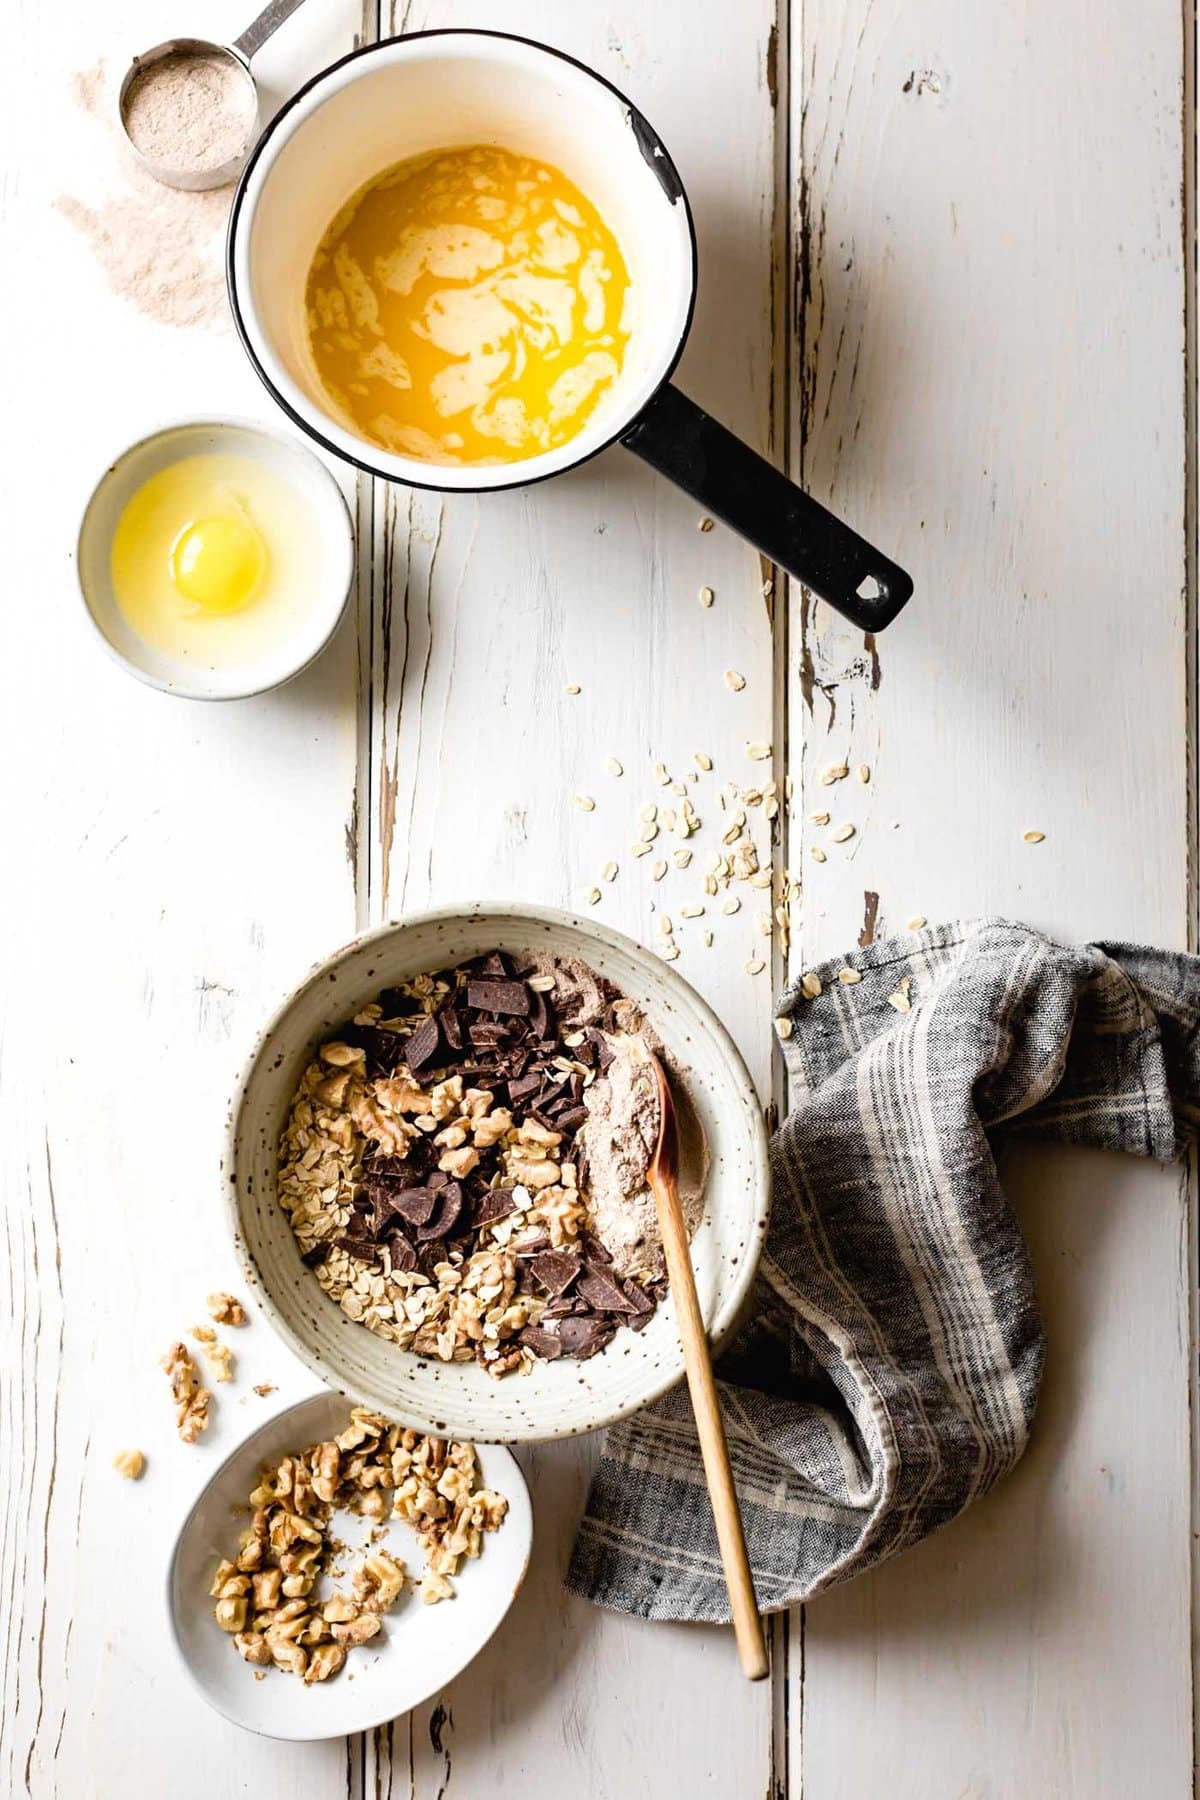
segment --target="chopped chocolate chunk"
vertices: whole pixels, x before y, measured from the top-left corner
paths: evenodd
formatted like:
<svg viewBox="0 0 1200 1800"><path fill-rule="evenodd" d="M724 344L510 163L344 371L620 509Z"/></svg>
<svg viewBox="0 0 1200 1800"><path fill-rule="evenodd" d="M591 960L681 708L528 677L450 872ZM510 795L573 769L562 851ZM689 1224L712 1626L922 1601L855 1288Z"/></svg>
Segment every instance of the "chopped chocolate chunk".
<svg viewBox="0 0 1200 1800"><path fill-rule="evenodd" d="M657 1304L655 1298L650 1294L637 1282L627 1278L622 1284L623 1290L635 1314L644 1315L647 1320L654 1312Z"/></svg>
<svg viewBox="0 0 1200 1800"><path fill-rule="evenodd" d="M410 1186L390 1194L388 1203L391 1211L397 1214L414 1227L424 1226L432 1216L439 1197L431 1187L416 1187Z"/></svg>
<svg viewBox="0 0 1200 1800"><path fill-rule="evenodd" d="M399 987L388 987L379 992L377 1003L381 1008L381 1018L394 1018L401 1017L410 1010L413 1003L407 998Z"/></svg>
<svg viewBox="0 0 1200 1800"><path fill-rule="evenodd" d="M536 1278L554 1297L563 1295L579 1275L581 1267L580 1257L566 1252L550 1250L533 1256L530 1266Z"/></svg>
<svg viewBox="0 0 1200 1800"><path fill-rule="evenodd" d="M561 1320L558 1333L565 1355L576 1360L586 1360L604 1348L615 1334L615 1327L601 1318L572 1316Z"/></svg>
<svg viewBox="0 0 1200 1800"><path fill-rule="evenodd" d="M404 1234L395 1232L387 1240L387 1246L390 1252L393 1272L411 1272L417 1268L418 1260L414 1246Z"/></svg>
<svg viewBox="0 0 1200 1800"><path fill-rule="evenodd" d="M475 1229L493 1223L505 1217L516 1209L511 1188L496 1187L487 1190L477 1201L472 1222Z"/></svg>
<svg viewBox="0 0 1200 1800"><path fill-rule="evenodd" d="M392 1075L403 1056L405 1039L399 1033L377 1027L357 1027L356 1032L366 1055L366 1072L369 1078Z"/></svg>
<svg viewBox="0 0 1200 1800"><path fill-rule="evenodd" d="M406 1158L395 1155L376 1154L371 1161L369 1173L372 1180L378 1179L411 1183L411 1170Z"/></svg>
<svg viewBox="0 0 1200 1800"><path fill-rule="evenodd" d="M438 1241L445 1238L457 1222L463 1208L464 1196L461 1184L451 1180L437 1192L435 1208L431 1217L417 1229L416 1236L419 1243Z"/></svg>
<svg viewBox="0 0 1200 1800"><path fill-rule="evenodd" d="M587 1040L594 1045L599 1069L603 1072L613 1062L616 1054L606 1034L597 1027L589 1026L586 1032Z"/></svg>
<svg viewBox="0 0 1200 1800"><path fill-rule="evenodd" d="M588 1117L588 1110L586 1106L570 1105L563 1108L556 1114L555 1125L556 1129L568 1133L574 1133L585 1123Z"/></svg>
<svg viewBox="0 0 1200 1800"><path fill-rule="evenodd" d="M530 1013L531 994L524 982L502 979L468 979L466 991L466 1003L470 1010L488 1012L509 1016L526 1016Z"/></svg>
<svg viewBox="0 0 1200 1800"><path fill-rule="evenodd" d="M545 1360L553 1360L562 1356L564 1347L559 1334L533 1326L525 1326L517 1335L517 1341L533 1352L535 1356Z"/></svg>
<svg viewBox="0 0 1200 1800"><path fill-rule="evenodd" d="M437 1059L441 1044L441 1031L436 1016L430 1016L423 1019L405 1042L405 1059L411 1072L415 1075L433 1066Z"/></svg>
<svg viewBox="0 0 1200 1800"><path fill-rule="evenodd" d="M463 1025L462 1016L453 1008L447 1006L438 1014L447 1047L452 1051L460 1051L464 1048Z"/></svg>
<svg viewBox="0 0 1200 1800"><path fill-rule="evenodd" d="M346 1237L352 1240L360 1241L368 1239L374 1236L371 1219L371 1210L368 1202L368 1212L352 1210L351 1214L346 1227Z"/></svg>
<svg viewBox="0 0 1200 1800"><path fill-rule="evenodd" d="M605 1274L589 1270L580 1277L577 1292L600 1312L632 1313L637 1310L617 1282Z"/></svg>
<svg viewBox="0 0 1200 1800"><path fill-rule="evenodd" d="M478 966L480 974L510 980L513 974L511 963L504 952L497 950L488 953L479 959Z"/></svg>
<svg viewBox="0 0 1200 1800"><path fill-rule="evenodd" d="M504 1042L508 1034L508 1025L494 1021L473 1022L468 1029L468 1033L472 1047L476 1052L499 1048Z"/></svg>
<svg viewBox="0 0 1200 1800"><path fill-rule="evenodd" d="M530 1017L532 1034L539 1039L545 1038L550 1030L551 1010L546 994L534 991L531 996L531 1004Z"/></svg>
<svg viewBox="0 0 1200 1800"><path fill-rule="evenodd" d="M519 1106L537 1094L542 1085L542 1077L539 1072L535 1072L510 1079L508 1083L508 1098L510 1106Z"/></svg>
<svg viewBox="0 0 1200 1800"><path fill-rule="evenodd" d="M326 1260L332 1245L330 1240L323 1238L302 1253L301 1259L305 1266L312 1268L318 1266Z"/></svg>
<svg viewBox="0 0 1200 1800"><path fill-rule="evenodd" d="M334 1244L356 1259L367 1262L377 1262L379 1257L378 1248L373 1242L346 1235L335 1238Z"/></svg>

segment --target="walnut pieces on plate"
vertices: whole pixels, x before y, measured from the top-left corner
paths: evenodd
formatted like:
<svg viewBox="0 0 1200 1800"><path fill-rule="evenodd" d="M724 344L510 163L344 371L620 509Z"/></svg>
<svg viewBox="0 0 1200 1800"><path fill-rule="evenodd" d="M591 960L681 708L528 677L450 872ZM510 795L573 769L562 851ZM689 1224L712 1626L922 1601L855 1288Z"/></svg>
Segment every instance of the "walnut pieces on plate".
<svg viewBox="0 0 1200 1800"><path fill-rule="evenodd" d="M414 1528L426 1562L417 1590L425 1605L454 1596L451 1580L464 1560L480 1556L484 1533L497 1531L509 1506L504 1496L480 1484L476 1452L472 1444L422 1436L363 1408L353 1408L346 1428L334 1437L266 1465L248 1500L253 1512L234 1558L221 1560L210 1585L215 1620L247 1662L262 1670L272 1666L301 1677L307 1685L327 1680L344 1666L348 1651L380 1635L382 1617L403 1593L408 1573L404 1561L372 1542L353 1573L350 1593L337 1590L322 1600L314 1594L321 1577L333 1571L339 1549L330 1527L339 1506L377 1523L396 1518Z"/></svg>

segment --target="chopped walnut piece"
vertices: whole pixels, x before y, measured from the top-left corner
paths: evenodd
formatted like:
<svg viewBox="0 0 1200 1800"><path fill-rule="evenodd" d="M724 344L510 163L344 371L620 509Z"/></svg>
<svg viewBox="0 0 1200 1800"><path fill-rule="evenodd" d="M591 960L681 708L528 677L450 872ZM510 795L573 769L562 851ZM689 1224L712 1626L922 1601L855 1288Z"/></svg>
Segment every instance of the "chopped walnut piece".
<svg viewBox="0 0 1200 1800"><path fill-rule="evenodd" d="M313 1653L302 1677L306 1685L323 1681L340 1670L346 1661L347 1651L342 1645L335 1643L321 1644Z"/></svg>
<svg viewBox="0 0 1200 1800"><path fill-rule="evenodd" d="M207 1298L206 1304L210 1317L218 1324L235 1327L244 1326L247 1322L247 1316L240 1302L232 1295L226 1292L221 1291L210 1294Z"/></svg>
<svg viewBox="0 0 1200 1800"><path fill-rule="evenodd" d="M445 1599L453 1597L454 1591L452 1583L444 1576L429 1569L419 1582L418 1593L422 1604L428 1605L435 1604Z"/></svg>
<svg viewBox="0 0 1200 1800"><path fill-rule="evenodd" d="M176 1404L176 1423L179 1436L185 1442L193 1444L209 1424L211 1393L198 1383L196 1366L185 1344L178 1340L162 1359L161 1365L169 1377L173 1399Z"/></svg>
<svg viewBox="0 0 1200 1800"><path fill-rule="evenodd" d="M262 1667L268 1666L272 1658L264 1636L256 1631L236 1632L233 1637L234 1646L248 1663Z"/></svg>
<svg viewBox="0 0 1200 1800"><path fill-rule="evenodd" d="M113 1460L113 1467L124 1479L136 1481L142 1476L145 1466L145 1457L141 1449L131 1448L119 1451Z"/></svg>

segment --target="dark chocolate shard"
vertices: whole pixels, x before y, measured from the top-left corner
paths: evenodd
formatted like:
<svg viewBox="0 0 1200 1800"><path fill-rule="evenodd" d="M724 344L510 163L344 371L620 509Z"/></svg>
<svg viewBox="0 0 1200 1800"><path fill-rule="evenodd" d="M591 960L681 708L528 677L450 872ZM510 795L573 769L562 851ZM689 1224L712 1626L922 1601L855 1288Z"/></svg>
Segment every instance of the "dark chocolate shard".
<svg viewBox="0 0 1200 1800"><path fill-rule="evenodd" d="M531 991L531 1003L530 1018L532 1035L539 1039L546 1037L550 1029L551 1017L551 1008L546 993Z"/></svg>
<svg viewBox="0 0 1200 1800"><path fill-rule="evenodd" d="M372 1223L372 1210L368 1202L368 1211L353 1210L347 1223L345 1236L350 1240L361 1241L372 1238L374 1234Z"/></svg>
<svg viewBox="0 0 1200 1800"><path fill-rule="evenodd" d="M554 1296L560 1296L566 1293L580 1273L581 1263L578 1256L566 1252L549 1250L533 1256L530 1264L531 1270L540 1283Z"/></svg>
<svg viewBox="0 0 1200 1800"><path fill-rule="evenodd" d="M411 1184L411 1170L406 1158L395 1155L376 1154L371 1162L369 1171L371 1180L385 1180Z"/></svg>
<svg viewBox="0 0 1200 1800"><path fill-rule="evenodd" d="M447 1047L452 1051L461 1051L464 1046L463 1023L461 1015L453 1007L446 1007L438 1015Z"/></svg>
<svg viewBox="0 0 1200 1800"><path fill-rule="evenodd" d="M463 1189L459 1182L451 1180L437 1192L434 1212L427 1222L419 1227L416 1233L417 1241L423 1243L442 1240L451 1232L460 1217L464 1203Z"/></svg>
<svg viewBox="0 0 1200 1800"><path fill-rule="evenodd" d="M432 1216L438 1201L438 1195L429 1187L409 1187L390 1193L388 1203L391 1211L403 1218L410 1226L417 1227L425 1225Z"/></svg>
<svg viewBox="0 0 1200 1800"><path fill-rule="evenodd" d="M508 1034L508 1026L502 1022L486 1020L470 1024L468 1033L472 1047L477 1053L500 1049Z"/></svg>
<svg viewBox="0 0 1200 1800"><path fill-rule="evenodd" d="M610 1342L615 1333L615 1328L604 1320L585 1316L574 1316L561 1319L558 1332L564 1355L577 1360L586 1360L600 1351Z"/></svg>
<svg viewBox="0 0 1200 1800"><path fill-rule="evenodd" d="M390 1252L393 1272L411 1272L417 1268L417 1254L413 1245L403 1233L395 1232L387 1240L387 1246Z"/></svg>
<svg viewBox="0 0 1200 1800"><path fill-rule="evenodd" d="M302 1253L301 1259L305 1266L312 1268L318 1266L326 1260L332 1246L330 1240L324 1239L319 1241Z"/></svg>
<svg viewBox="0 0 1200 1800"><path fill-rule="evenodd" d="M415 1075L433 1066L437 1059L441 1045L441 1031L436 1016L430 1016L423 1019L406 1041L404 1055L410 1071Z"/></svg>
<svg viewBox="0 0 1200 1800"><path fill-rule="evenodd" d="M568 1105L557 1112L555 1119L555 1128L566 1133L574 1133L585 1123L588 1117L588 1110L586 1106L578 1105Z"/></svg>
<svg viewBox="0 0 1200 1800"><path fill-rule="evenodd" d="M399 1033L377 1027L363 1027L362 1032L363 1046L366 1053L368 1077L392 1076L403 1056L405 1040Z"/></svg>
<svg viewBox="0 0 1200 1800"><path fill-rule="evenodd" d="M606 1034L597 1027L589 1026L586 1032L587 1040L594 1045L598 1066L601 1071L605 1070L615 1058L615 1053Z"/></svg>
<svg viewBox="0 0 1200 1800"><path fill-rule="evenodd" d="M513 972L511 964L505 953L497 950L488 953L479 959L478 966L481 975L511 980Z"/></svg>
<svg viewBox="0 0 1200 1800"><path fill-rule="evenodd" d="M529 1016L531 998L530 991L522 981L485 978L468 980L466 992L466 1004L472 1010L508 1016Z"/></svg>
<svg viewBox="0 0 1200 1800"><path fill-rule="evenodd" d="M516 1209L511 1188L496 1187L486 1190L476 1203L472 1224L477 1228L493 1223L505 1217Z"/></svg>
<svg viewBox="0 0 1200 1800"><path fill-rule="evenodd" d="M540 1072L534 1072L510 1079L508 1085L508 1098L510 1106L520 1106L540 1091L542 1080Z"/></svg>
<svg viewBox="0 0 1200 1800"><path fill-rule="evenodd" d="M617 1282L609 1275L589 1270L580 1277L577 1292L600 1312L632 1313L637 1310Z"/></svg>
<svg viewBox="0 0 1200 1800"><path fill-rule="evenodd" d="M334 1241L336 1245L358 1260L369 1262L377 1262L380 1255L375 1242L345 1235L337 1237Z"/></svg>
<svg viewBox="0 0 1200 1800"><path fill-rule="evenodd" d="M628 1278L622 1284L623 1290L635 1314L649 1316L656 1311L657 1299L637 1282Z"/></svg>
<svg viewBox="0 0 1200 1800"><path fill-rule="evenodd" d="M538 1357L545 1360L555 1360L563 1355L564 1347L559 1334L533 1326L526 1326L517 1335L517 1342L529 1349Z"/></svg>

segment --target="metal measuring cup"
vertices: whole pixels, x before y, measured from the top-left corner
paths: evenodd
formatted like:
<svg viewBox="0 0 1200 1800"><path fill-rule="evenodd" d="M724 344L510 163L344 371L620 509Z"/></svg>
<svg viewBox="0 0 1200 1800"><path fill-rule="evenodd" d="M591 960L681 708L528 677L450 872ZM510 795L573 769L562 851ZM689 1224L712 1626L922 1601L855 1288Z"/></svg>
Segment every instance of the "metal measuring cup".
<svg viewBox="0 0 1200 1800"><path fill-rule="evenodd" d="M172 38L134 57L122 81L118 95L118 120L131 156L159 182L179 190L200 191L223 186L234 179L242 167L257 133L259 97L250 64L252 58L277 29L300 5L303 0L272 0L231 46L191 37ZM129 135L127 120L129 100L134 87L147 68L170 57L205 59L221 61L236 71L246 99L247 123L245 140L236 155L220 165L204 169L173 169L160 164L140 150Z"/></svg>

